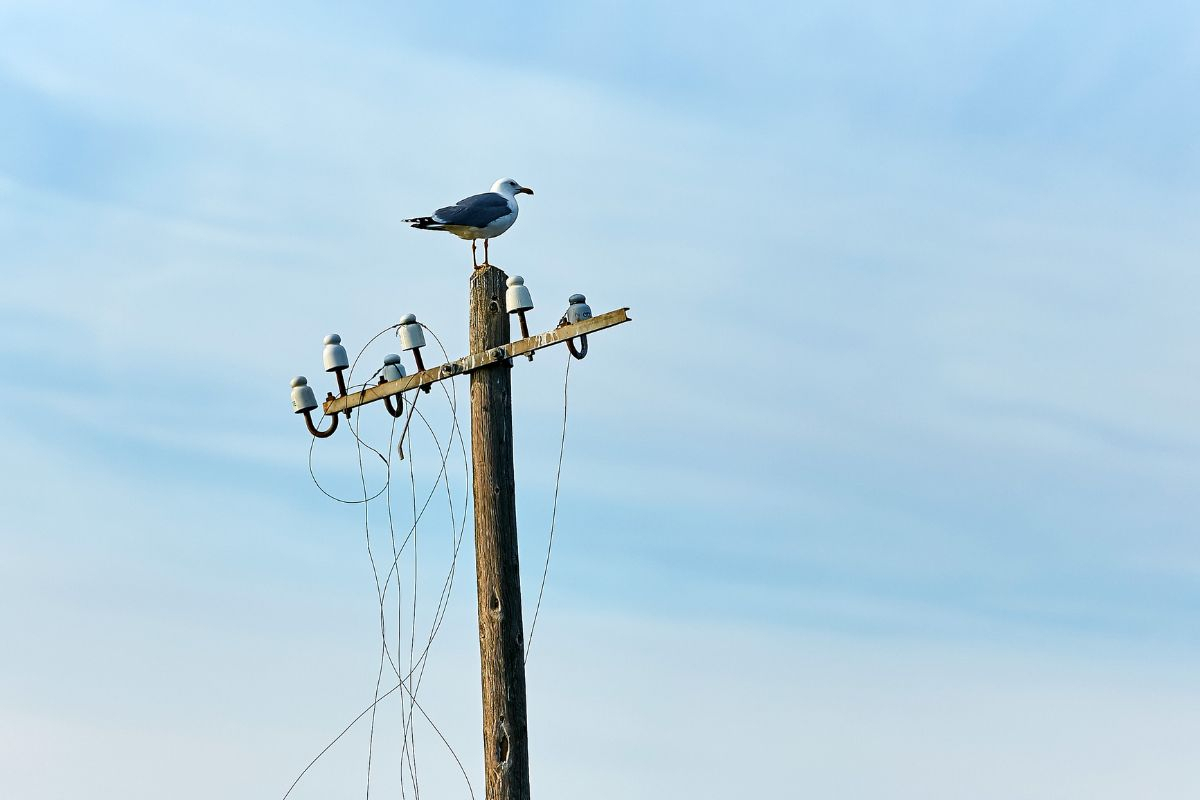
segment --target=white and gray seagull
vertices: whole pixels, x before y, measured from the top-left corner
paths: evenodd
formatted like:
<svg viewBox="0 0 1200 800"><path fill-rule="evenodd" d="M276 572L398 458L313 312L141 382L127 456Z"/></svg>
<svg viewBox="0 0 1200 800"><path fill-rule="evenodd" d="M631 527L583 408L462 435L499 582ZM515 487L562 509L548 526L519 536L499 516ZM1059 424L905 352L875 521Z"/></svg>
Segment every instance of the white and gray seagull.
<svg viewBox="0 0 1200 800"><path fill-rule="evenodd" d="M522 186L511 178L496 180L489 192L464 198L454 205L440 208L430 216L402 220L417 229L447 231L461 238L472 240L473 265L477 268L488 265L488 240L502 234L510 228L517 219L519 209L516 200L518 194L534 195L532 190ZM484 241L485 259L483 265L477 264L476 243L479 238Z"/></svg>

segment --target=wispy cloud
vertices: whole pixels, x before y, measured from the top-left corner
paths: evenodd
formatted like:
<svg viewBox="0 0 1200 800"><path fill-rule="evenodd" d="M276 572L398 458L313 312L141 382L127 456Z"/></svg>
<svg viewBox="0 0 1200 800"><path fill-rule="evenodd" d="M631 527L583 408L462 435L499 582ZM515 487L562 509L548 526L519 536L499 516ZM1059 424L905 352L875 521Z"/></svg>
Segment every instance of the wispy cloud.
<svg viewBox="0 0 1200 800"><path fill-rule="evenodd" d="M805 790L841 796L1126 796L1190 781L1179 746L1195 727L1176 712L1196 685L1172 666L1195 661L1197 422L1196 230L1199 116L1187 98L1196 70L1196 11L1167 3L1141 13L1027 3L808 5L703 3L688 8L538 5L477 10L469 26L440 7L321 9L10 4L0 14L0 351L13 426L2 469L4 606L28 611L3 623L17 657L0 670L14 700L1 731L20 795L77 792L70 774L40 785L32 768L107 730L91 769L138 749L162 767L116 785L123 797L150 795L203 759L235 766L242 790L216 772L189 787L197 796L268 794L325 725L362 705L376 635L358 511L327 504L307 480L307 438L287 407L287 379L317 372L321 336L336 329L352 347L413 310L459 355L465 347L463 243L408 230L399 220L511 174L538 191L492 254L533 289L535 328L552 326L571 292L584 291L597 310L631 304L635 323L599 337L573 373L566 468L537 706L540 779L547 788L588 781L595 796ZM564 363L549 353L519 367L516 398L523 546L536 566L548 525ZM465 576L434 697L470 747L477 708L457 695L471 670L471 591ZM346 438L322 445L319 469L340 491L357 489L356 454ZM81 652L106 661L90 672L118 707L71 683ZM577 753L607 752L629 767L620 774L590 768ZM146 737L175 726L174 717L205 716L194 737ZM364 358L368 374L396 342L385 335ZM316 785L359 767L353 747ZM183 688L227 698L210 716ZM730 768L692 783L695 757ZM416 473L432 481L430 444Z"/></svg>

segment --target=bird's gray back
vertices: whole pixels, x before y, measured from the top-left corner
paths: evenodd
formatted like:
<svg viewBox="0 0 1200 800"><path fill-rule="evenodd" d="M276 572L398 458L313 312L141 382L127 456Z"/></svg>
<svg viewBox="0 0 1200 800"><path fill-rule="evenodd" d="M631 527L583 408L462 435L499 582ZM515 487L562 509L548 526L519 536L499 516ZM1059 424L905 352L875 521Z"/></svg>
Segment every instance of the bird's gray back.
<svg viewBox="0 0 1200 800"><path fill-rule="evenodd" d="M436 221L448 225L457 225L481 228L485 227L499 218L510 213L511 209L506 198L497 193L489 192L462 199L455 205L438 209L433 216Z"/></svg>

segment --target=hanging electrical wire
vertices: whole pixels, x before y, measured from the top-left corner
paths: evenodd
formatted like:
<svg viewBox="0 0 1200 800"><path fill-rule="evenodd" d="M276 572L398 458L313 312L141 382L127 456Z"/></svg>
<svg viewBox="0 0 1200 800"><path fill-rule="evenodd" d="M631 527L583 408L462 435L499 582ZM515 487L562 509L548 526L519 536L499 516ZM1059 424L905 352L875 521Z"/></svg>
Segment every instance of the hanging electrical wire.
<svg viewBox="0 0 1200 800"><path fill-rule="evenodd" d="M431 726L456 763L466 783L470 797L474 798L471 782L456 752L416 698L434 640L446 615L465 528L469 466L458 416L457 391L451 391L442 383L442 389L450 412L451 426L444 446L426 415L416 408L414 393L398 445L394 451L396 422L393 418L385 454L361 438L361 414L352 429L355 440L362 499L348 499L336 496L318 482L313 465L313 446L309 451L309 471L314 483L323 494L342 504L362 504L364 534L380 609L380 662L376 676L373 702L349 723L300 773L283 797L287 798L312 766L364 716L372 715L368 740L366 795L370 796L376 712L380 702L401 688L402 745L401 796L405 795L405 768L416 800L419 796L415 750L414 710ZM420 523L440 485L444 486L449 514L452 547L451 558L424 641L418 650L416 636L418 608L417 589L418 576L417 535ZM403 624L403 598L400 560L409 546L414 565L407 673L399 666L399 648L388 648L387 608L389 587L396 587L396 644L400 641ZM403 458L404 438L409 438L409 472L413 515L412 524L404 539L397 545L392 502L392 452ZM433 485L418 508L415 472L410 427L414 414L421 420L441 458ZM381 577L371 540L370 503L384 493L393 558L386 574ZM461 516L456 512L448 465L456 437L463 460L465 482ZM364 447L382 461L386 470L384 486L372 494L367 487ZM365 389L370 383L353 384L352 373L367 347L394 326L389 327L372 337L355 358L350 368L351 389L346 394ZM381 694L383 670L388 665L397 677L396 685ZM440 339L431 332L449 361Z"/></svg>
<svg viewBox="0 0 1200 800"><path fill-rule="evenodd" d="M549 535L545 559L534 613L526 641L524 660L527 664L543 598L555 534L557 508L567 428L569 373L574 356L568 352L563 382L563 402L560 446L556 470Z"/></svg>
<svg viewBox="0 0 1200 800"><path fill-rule="evenodd" d="M452 427L444 450L432 426L422 413L410 404L409 423L414 410L424 424L442 457L438 477L421 510L417 511L413 459L409 459L410 480L413 490L414 525L399 548L394 546L394 528L390 531L396 556L385 580L385 589L381 597L381 616L388 582L394 574L399 589L399 556L411 539L413 546L414 577L412 622L410 626L409 657L409 672L402 678L411 684L409 691L414 699L421 683L431 647L445 615L465 526L465 510L466 498L464 489L464 525L456 531L453 497L450 489L447 462L456 434L460 441L460 448L464 457L464 476L467 470L465 452L457 417L457 395L449 392L443 387L451 412ZM453 543L452 560L438 600L429 634L419 656L415 655L417 606L416 581L418 577L416 539L419 521L437 489L438 482L442 482L446 489ZM415 796L419 796L415 749L415 730L413 726L413 707L410 703L406 714L402 695L402 726L404 737L402 751L402 764L407 765ZM399 636L402 600L398 591L397 598L398 634ZM389 655L389 661L397 677L401 677L398 665ZM387 653L386 640L386 627L383 633L383 651ZM401 791L404 796L404 775L401 771ZM389 506L389 525L391 519Z"/></svg>
<svg viewBox="0 0 1200 800"><path fill-rule="evenodd" d="M310 476L320 492L339 503L362 506L363 535L378 605L379 644L371 702L306 765L284 795L285 800L319 760L368 714L365 793L368 800L376 782L375 745L390 716L380 714L381 702L399 692L400 742L399 784L401 800L420 800L422 763L430 758L424 735L418 760L418 726L422 719L429 724L458 766L473 800L473 786L460 758L418 699L430 663L433 646L447 615L466 523L472 478L465 440L459 421L456 375L497 364L513 365L511 348L498 346L453 362L439 337L410 313L399 322L380 331L367 342L351 362L338 334L327 335L322 358L325 372L334 372L341 398L330 404L344 414L354 439L361 498L340 497L320 482L314 465L315 439L332 436L339 420L336 413L323 431L312 416L320 407L304 376L292 379L292 408L315 438L307 456ZM526 314L534 305L521 276L508 277L502 306L496 285L502 273L492 270L472 276L472 327L478 314L516 313L522 337L517 349L532 359L534 349L565 341L568 353L563 379L562 423L546 552L535 605L522 656L527 663L545 595L555 539L568 418L570 363L587 355L587 334L627 321L626 308L607 313L584 325L593 315L583 295L572 295L559 327L574 326L567 330L530 338ZM406 377L399 355L389 354L366 382L356 382L353 375L366 350L390 330L396 332L403 352L410 352L419 372L403 383L392 383ZM451 544L449 563L435 602L430 578L438 574L446 554L428 532L440 528L438 511L425 517L439 491L445 491ZM491 418L511 460L511 424L506 391L493 398L479 398L482 418ZM381 398L391 418L386 447L377 448L377 423L351 411ZM496 747L507 753L509 739L487 720L485 724L486 764L493 764ZM456 446L462 455L464 483L461 515L457 513L450 460ZM416 405L421 394L432 394L432 383L438 383L450 415L449 430L441 435L441 403ZM445 360L440 370L426 370L422 354L426 332L434 338ZM411 505L411 525L403 537L399 536L393 497ZM394 457L408 463L408 493L393 491ZM383 496L392 561L387 564L376 502ZM371 453L384 464L383 486L375 490L366 473L374 463ZM441 459L435 471L428 463L425 432ZM503 513L512 516L513 491L505 486ZM525 712L523 701L513 707L511 721L523 723ZM385 691L384 674L390 671L397 682ZM490 304L476 293L481 286L491 292ZM488 510L480 507L477 518L487 523ZM370 382L382 372L378 388ZM418 483L418 450L422 472ZM517 570L513 562L505 578ZM428 494L422 491L432 475Z"/></svg>
<svg viewBox="0 0 1200 800"><path fill-rule="evenodd" d="M450 514L453 553L451 563L439 597L434 623L431 628L427 646L418 661L419 667L412 689L414 695L419 690L428 662L428 651L444 620L456 570L457 559L465 531L466 519L467 492L469 488L469 468L464 439L458 422L457 405L457 384L452 384L455 390L451 392L442 381L441 388L451 409L452 428L447 441L447 451L442 452L443 462L441 475L445 477L445 486ZM453 445L456 437L463 460L464 488L461 524L455 531L455 520L453 500L445 465L449 450ZM415 732L412 726L412 708L410 704L403 751L407 753L411 779L415 797L419 797L419 786L416 769L415 742ZM422 326L436 341L445 361L449 361L449 355L443 343L433 330L422 324ZM441 450L441 446L432 428L426 420L426 426L437 447ZM410 638L410 677L414 668L412 657L412 642Z"/></svg>

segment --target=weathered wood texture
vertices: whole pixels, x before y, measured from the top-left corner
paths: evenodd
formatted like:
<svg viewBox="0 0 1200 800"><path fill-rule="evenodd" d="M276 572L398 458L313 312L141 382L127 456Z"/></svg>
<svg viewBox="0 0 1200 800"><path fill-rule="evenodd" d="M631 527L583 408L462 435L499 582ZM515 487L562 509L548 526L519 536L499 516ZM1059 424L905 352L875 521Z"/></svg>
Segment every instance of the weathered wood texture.
<svg viewBox="0 0 1200 800"><path fill-rule="evenodd" d="M581 322L518 340L499 352L494 347L483 351L474 351L469 355L443 365L416 373L401 379L363 389L343 397L337 397L322 404L324 413L329 415L378 401L385 397L397 395L415 388L427 385L562 342L581 335L591 333L629 321L628 308L621 308Z"/></svg>
<svg viewBox="0 0 1200 800"><path fill-rule="evenodd" d="M471 371L471 428L474 481L473 486L483 708L486 800L529 800L530 794L522 614L517 535L513 449L511 379L508 361L504 360ZM470 280L470 352L483 353L509 344L509 321L505 306L506 274L494 267L476 270Z"/></svg>

